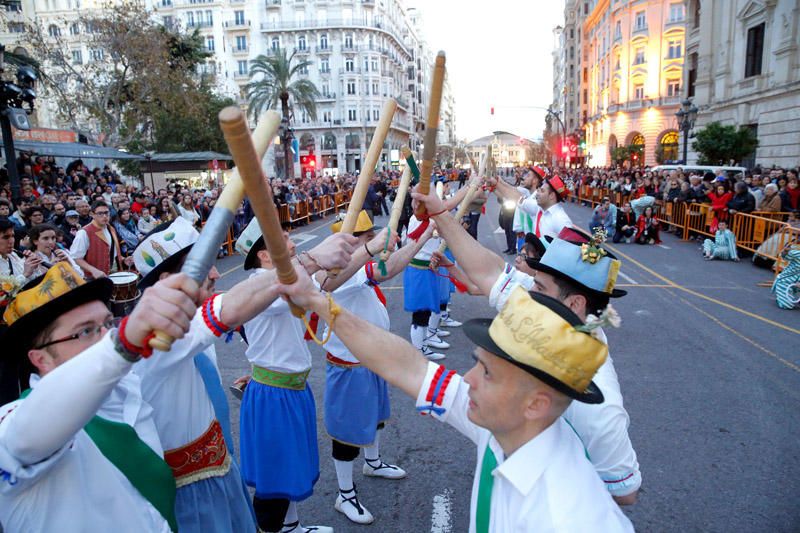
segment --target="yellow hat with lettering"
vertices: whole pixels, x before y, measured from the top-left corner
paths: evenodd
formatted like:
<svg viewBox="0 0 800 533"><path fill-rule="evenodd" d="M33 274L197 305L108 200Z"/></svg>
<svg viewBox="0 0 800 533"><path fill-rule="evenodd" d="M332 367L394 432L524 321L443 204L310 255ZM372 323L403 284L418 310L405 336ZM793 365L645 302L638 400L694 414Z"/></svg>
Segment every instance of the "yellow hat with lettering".
<svg viewBox="0 0 800 533"><path fill-rule="evenodd" d="M603 394L592 380L597 371L607 358L608 347L589 333L595 326L587 326L568 308L560 302L546 295L535 293L530 294L519 286L511 295L501 312L493 319L473 319L464 323L464 331L471 341L491 353L510 362L560 392L583 403L597 404L604 402Z"/></svg>
<svg viewBox="0 0 800 533"><path fill-rule="evenodd" d="M355 228L353 232L353 235L357 236L368 231L378 231L382 228L379 226L375 226L366 211L367 210L361 210L358 215ZM337 233L341 231L342 225L346 214L340 213L336 221L331 226L332 233Z"/></svg>

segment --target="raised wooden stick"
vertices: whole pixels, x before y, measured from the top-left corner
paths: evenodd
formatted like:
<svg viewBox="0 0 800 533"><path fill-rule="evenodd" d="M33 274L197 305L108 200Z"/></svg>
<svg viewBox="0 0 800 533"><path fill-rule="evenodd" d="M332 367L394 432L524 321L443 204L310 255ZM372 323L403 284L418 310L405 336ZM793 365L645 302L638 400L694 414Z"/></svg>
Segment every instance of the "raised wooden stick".
<svg viewBox="0 0 800 533"><path fill-rule="evenodd" d="M244 198L244 188L237 168L235 169L218 199L198 239L187 256L181 271L186 274L199 286L205 281L211 268L215 262L220 247L226 238L236 211ZM280 123L280 114L274 111L267 111L261 117L253 136L259 164L277 133ZM149 344L153 349L164 352L169 351L174 339L163 332L156 331Z"/></svg>
<svg viewBox="0 0 800 533"><path fill-rule="evenodd" d="M265 176L248 128L245 115L239 107L231 106L222 110L219 115L219 122L231 154L235 162L264 238L266 246L273 264L275 265L279 281L284 284L291 284L297 281L297 276L292 264L270 187ZM294 315L301 318L304 314L303 309L289 302Z"/></svg>
<svg viewBox="0 0 800 533"><path fill-rule="evenodd" d="M358 215L361 210L384 143L397 107L395 99L388 99L384 105L380 120L376 127L364 162L352 195L348 209L340 230L341 233L353 233L357 221Z"/></svg>
<svg viewBox="0 0 800 533"><path fill-rule="evenodd" d="M474 165L473 157L469 157L472 168L476 171L477 176L473 176L469 183L467 192L465 196L462 200L454 216L455 220L460 221L466 213L466 210L472 201L478 189L478 177L481 175ZM447 244L443 239L438 250L443 255L447 247Z"/></svg>
<svg viewBox="0 0 800 533"><path fill-rule="evenodd" d="M420 167L420 179L417 190L420 194L427 195L430 190L430 181L436 153L436 142L439 118L444 83L446 58L444 51L438 51L433 71L428 111L425 130L422 160ZM415 210L416 217L421 220L426 216L426 209L424 204L420 203Z"/></svg>

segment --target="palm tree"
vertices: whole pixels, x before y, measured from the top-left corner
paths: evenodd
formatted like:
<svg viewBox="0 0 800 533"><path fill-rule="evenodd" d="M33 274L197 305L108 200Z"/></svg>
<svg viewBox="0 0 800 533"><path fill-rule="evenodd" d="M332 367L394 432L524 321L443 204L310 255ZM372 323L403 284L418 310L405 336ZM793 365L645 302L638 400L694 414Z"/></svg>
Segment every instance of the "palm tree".
<svg viewBox="0 0 800 533"><path fill-rule="evenodd" d="M266 109L276 108L280 101L282 117L281 141L284 149L285 178L293 179L293 168L290 143L292 136L289 126L292 115L292 106L305 111L312 120L316 120L316 100L320 95L319 91L311 81L298 76L313 63L307 60L298 61L293 64L295 52L288 55L285 49L277 48L268 55L260 55L251 62L250 81L245 87L247 97L249 101L248 112L251 117L257 117ZM289 103L291 97L292 105Z"/></svg>

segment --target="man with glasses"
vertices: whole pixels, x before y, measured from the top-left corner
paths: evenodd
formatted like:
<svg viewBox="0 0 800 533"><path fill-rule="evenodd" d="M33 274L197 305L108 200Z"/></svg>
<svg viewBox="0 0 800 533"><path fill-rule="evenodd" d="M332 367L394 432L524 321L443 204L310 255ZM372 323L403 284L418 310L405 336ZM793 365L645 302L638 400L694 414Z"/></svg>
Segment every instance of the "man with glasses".
<svg viewBox="0 0 800 533"><path fill-rule="evenodd" d="M144 295L127 322L117 327L106 305L113 286L108 278L85 282L68 264L58 263L28 289L18 292L3 314L4 324L0 339L4 347L1 363L0 416L0 520L7 531L88 531L167 532L177 530L174 508L176 485L166 462L149 406L141 397L139 378L129 372L154 328L180 339L187 333L196 307L197 290L185 275L174 275L155 286Z"/></svg>
<svg viewBox="0 0 800 533"><path fill-rule="evenodd" d="M110 222L110 207L103 201L97 200L92 205L92 221L77 232L69 252L77 263L90 278L97 279L108 276L109 274L123 269L123 261L118 237ZM132 258L125 258L124 263L128 265L132 264Z"/></svg>

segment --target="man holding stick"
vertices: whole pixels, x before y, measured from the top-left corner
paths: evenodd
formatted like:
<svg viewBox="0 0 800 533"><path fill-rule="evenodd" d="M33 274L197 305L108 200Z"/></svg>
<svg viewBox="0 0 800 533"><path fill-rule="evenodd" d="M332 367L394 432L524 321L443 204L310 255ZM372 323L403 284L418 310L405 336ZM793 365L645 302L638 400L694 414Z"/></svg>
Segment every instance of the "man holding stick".
<svg viewBox="0 0 800 533"><path fill-rule="evenodd" d="M590 380L607 355L606 346L589 335L573 312L555 300L539 294L532 298L520 288L494 320L480 319L467 322L464 330L475 345L476 365L463 377L425 359L417 349L402 339L340 307L336 298L327 297L318 291L308 276L298 269L298 282L280 289L292 301L319 314L358 360L417 401L417 410L452 425L477 445L477 462L472 491L469 531L481 533L531 530L532 524L540 530L626 532L633 531L631 524L611 498L585 456L579 439L560 416L573 400L598 403L604 396Z"/></svg>

